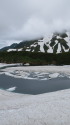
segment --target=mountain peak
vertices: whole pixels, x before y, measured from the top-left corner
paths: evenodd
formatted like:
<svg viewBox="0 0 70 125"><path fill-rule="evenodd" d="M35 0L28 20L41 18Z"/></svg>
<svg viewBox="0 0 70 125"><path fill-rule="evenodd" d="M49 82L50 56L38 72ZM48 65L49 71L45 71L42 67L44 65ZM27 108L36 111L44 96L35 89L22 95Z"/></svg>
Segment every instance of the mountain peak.
<svg viewBox="0 0 70 125"><path fill-rule="evenodd" d="M11 51L27 51L36 52L51 53L58 53L69 52L70 50L70 33L69 32L57 33L58 32L51 34L47 36L44 38L42 38L38 40L33 40L29 41L21 42L18 44L12 44L12 45L1 49L1 51L4 51L2 50L10 52Z"/></svg>

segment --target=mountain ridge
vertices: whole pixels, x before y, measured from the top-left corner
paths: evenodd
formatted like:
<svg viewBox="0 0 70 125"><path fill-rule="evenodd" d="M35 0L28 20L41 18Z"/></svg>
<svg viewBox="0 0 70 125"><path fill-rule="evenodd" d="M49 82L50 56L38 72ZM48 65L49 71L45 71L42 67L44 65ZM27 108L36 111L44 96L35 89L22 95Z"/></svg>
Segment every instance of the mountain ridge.
<svg viewBox="0 0 70 125"><path fill-rule="evenodd" d="M1 51L8 51L6 52L15 51L24 51L37 52L50 53L54 53L58 54L56 53L70 52L70 33L69 32L65 32L63 33L57 33L51 34L47 36L44 38L34 40L26 41L23 42L23 41L19 43L20 44L15 43L10 46L5 47L1 49L0 50Z"/></svg>

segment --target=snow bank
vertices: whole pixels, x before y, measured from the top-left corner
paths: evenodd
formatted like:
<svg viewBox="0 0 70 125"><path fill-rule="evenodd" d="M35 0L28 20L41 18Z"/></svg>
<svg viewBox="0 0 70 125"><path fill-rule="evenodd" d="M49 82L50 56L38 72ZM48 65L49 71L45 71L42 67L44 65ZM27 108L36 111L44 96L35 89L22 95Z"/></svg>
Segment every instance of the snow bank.
<svg viewBox="0 0 70 125"><path fill-rule="evenodd" d="M16 90L16 87L10 87L12 88L6 89L6 90L11 92Z"/></svg>
<svg viewBox="0 0 70 125"><path fill-rule="evenodd" d="M50 74L49 77L52 78L57 78L59 75L59 73L52 73L54 74Z"/></svg>
<svg viewBox="0 0 70 125"><path fill-rule="evenodd" d="M16 49L8 49L7 52L16 51L18 50Z"/></svg>
<svg viewBox="0 0 70 125"><path fill-rule="evenodd" d="M24 66L20 67L22 66L16 67L12 66L14 67L10 67L3 69L0 70L1 71L0 74L4 74L17 78L32 79L41 79L39 80L43 79L46 80L50 77L51 78L63 77L61 76L70 78L70 66ZM34 72L34 76L33 74Z"/></svg>
<svg viewBox="0 0 70 125"><path fill-rule="evenodd" d="M25 66L29 66L31 64L27 63L25 64L23 65Z"/></svg>
<svg viewBox="0 0 70 125"><path fill-rule="evenodd" d="M3 125L70 125L70 88L69 90L65 90L51 93L44 94L32 96L31 94L30 96L28 95L16 94L8 92L6 92L2 90L0 90L0 124Z"/></svg>
<svg viewBox="0 0 70 125"><path fill-rule="evenodd" d="M13 71L16 70L21 71L19 70L23 71L21 70L25 71L34 72L48 72L46 73L50 72L54 73L52 72L57 73L55 72L59 73L57 72L62 73L70 73L70 66L27 66L29 67L22 66L24 67L19 66L18 68L13 66L14 67L7 68L0 71L11 71L9 70Z"/></svg>
<svg viewBox="0 0 70 125"><path fill-rule="evenodd" d="M7 66L20 66L22 64L20 63L12 64L0 63L0 68Z"/></svg>

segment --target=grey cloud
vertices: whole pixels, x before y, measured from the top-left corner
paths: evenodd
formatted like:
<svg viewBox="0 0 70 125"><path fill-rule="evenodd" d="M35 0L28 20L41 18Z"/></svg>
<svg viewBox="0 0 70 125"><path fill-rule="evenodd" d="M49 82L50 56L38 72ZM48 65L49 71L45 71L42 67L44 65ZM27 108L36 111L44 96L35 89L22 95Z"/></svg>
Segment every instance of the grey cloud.
<svg viewBox="0 0 70 125"><path fill-rule="evenodd" d="M24 40L33 39L44 36L49 33L52 32L65 30L69 30L70 28L70 13L69 15L70 9L70 1L68 0L0 0L0 42L2 45L4 41L7 41L6 44L10 43L17 40L19 41Z"/></svg>

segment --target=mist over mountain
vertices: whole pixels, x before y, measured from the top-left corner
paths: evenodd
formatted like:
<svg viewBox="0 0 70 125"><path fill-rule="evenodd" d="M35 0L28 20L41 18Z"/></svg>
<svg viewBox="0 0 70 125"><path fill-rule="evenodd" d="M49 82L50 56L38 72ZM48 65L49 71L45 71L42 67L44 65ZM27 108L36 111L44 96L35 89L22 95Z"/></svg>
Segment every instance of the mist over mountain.
<svg viewBox="0 0 70 125"><path fill-rule="evenodd" d="M10 45L14 43L19 43L20 41L24 41L28 40L35 39L47 36L51 34L51 33L58 32L63 32L65 30L70 31L70 13L69 15L70 9L70 1L68 0L34 0L0 0L0 48L2 48L4 46Z"/></svg>
<svg viewBox="0 0 70 125"><path fill-rule="evenodd" d="M51 53L57 53L70 52L70 32L65 32L61 33L57 33L51 34L49 36L39 39L27 41L23 42L25 41L18 43L20 44L15 43L10 46L7 46L1 49L0 51L8 51L6 52L15 51L23 51L36 52Z"/></svg>

